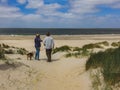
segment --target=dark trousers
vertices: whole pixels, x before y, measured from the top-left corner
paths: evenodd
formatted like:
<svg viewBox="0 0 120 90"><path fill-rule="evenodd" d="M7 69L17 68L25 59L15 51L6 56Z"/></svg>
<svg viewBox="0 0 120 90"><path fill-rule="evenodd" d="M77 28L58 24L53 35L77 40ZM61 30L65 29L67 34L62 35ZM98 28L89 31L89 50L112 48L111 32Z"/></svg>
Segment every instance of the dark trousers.
<svg viewBox="0 0 120 90"><path fill-rule="evenodd" d="M52 49L46 49L46 55L48 59L48 62L51 62L51 55Z"/></svg>

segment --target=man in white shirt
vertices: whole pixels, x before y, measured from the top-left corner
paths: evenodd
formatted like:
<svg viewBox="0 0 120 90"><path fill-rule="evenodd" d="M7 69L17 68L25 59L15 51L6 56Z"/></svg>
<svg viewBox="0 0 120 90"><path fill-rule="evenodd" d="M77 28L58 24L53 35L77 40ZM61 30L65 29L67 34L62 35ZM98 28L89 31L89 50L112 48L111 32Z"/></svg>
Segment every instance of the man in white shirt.
<svg viewBox="0 0 120 90"><path fill-rule="evenodd" d="M51 38L49 31L46 35L45 39L43 41L44 46L45 46L46 51L46 55L48 59L48 62L51 62L51 54L52 50L54 47L54 41L52 37Z"/></svg>

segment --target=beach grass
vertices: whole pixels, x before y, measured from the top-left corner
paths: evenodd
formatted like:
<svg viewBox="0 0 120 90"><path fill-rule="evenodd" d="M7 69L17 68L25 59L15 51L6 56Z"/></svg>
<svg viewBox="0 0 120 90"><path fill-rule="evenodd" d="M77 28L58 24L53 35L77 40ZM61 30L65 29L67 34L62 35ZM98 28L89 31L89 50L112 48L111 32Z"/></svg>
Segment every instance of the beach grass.
<svg viewBox="0 0 120 90"><path fill-rule="evenodd" d="M99 45L109 46L109 43L106 41L102 41L104 42L95 43Z"/></svg>
<svg viewBox="0 0 120 90"><path fill-rule="evenodd" d="M27 54L28 51L24 48L21 48L10 46L6 44L2 43L1 45L0 43L0 59L2 60L6 60L5 54L18 54L23 55Z"/></svg>
<svg viewBox="0 0 120 90"><path fill-rule="evenodd" d="M67 52L71 51L71 47L66 45L60 47L56 47L55 50L54 48L52 54L54 54L58 52Z"/></svg>
<svg viewBox="0 0 120 90"><path fill-rule="evenodd" d="M17 53L23 55L27 54L28 51L24 48L19 48L17 51Z"/></svg>
<svg viewBox="0 0 120 90"><path fill-rule="evenodd" d="M100 45L95 43L96 44L91 44L93 43L85 45L81 48L88 49L100 48L104 48Z"/></svg>
<svg viewBox="0 0 120 90"><path fill-rule="evenodd" d="M0 48L0 59L5 59L5 53L3 48L1 46Z"/></svg>
<svg viewBox="0 0 120 90"><path fill-rule="evenodd" d="M92 54L86 63L86 70L99 68L100 66L101 70L102 75L103 73L104 80L107 84L111 85L115 85L116 83L120 82L120 46L119 48L111 49L107 49L106 51L102 52L103 51L96 53Z"/></svg>
<svg viewBox="0 0 120 90"><path fill-rule="evenodd" d="M114 47L119 47L120 46L120 42L114 42L110 45Z"/></svg>

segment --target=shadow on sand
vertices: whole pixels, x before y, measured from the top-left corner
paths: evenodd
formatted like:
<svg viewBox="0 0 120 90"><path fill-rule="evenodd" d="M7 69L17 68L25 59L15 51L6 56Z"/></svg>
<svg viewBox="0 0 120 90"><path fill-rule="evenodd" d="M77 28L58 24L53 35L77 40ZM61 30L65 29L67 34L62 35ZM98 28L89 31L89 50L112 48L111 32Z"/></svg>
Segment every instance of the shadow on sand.
<svg viewBox="0 0 120 90"><path fill-rule="evenodd" d="M54 62L55 61L59 61L61 59L53 59L50 61ZM39 60L47 61L47 59L45 58L43 58Z"/></svg>
<svg viewBox="0 0 120 90"><path fill-rule="evenodd" d="M6 70L11 69L15 69L22 66L29 67L29 66L19 62L10 63L6 62L2 64L0 64L0 70Z"/></svg>

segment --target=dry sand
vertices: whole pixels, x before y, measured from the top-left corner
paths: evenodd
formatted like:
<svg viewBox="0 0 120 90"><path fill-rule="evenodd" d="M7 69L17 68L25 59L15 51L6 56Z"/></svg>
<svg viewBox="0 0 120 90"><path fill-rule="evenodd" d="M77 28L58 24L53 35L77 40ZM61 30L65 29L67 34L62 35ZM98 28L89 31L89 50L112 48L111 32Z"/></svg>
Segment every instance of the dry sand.
<svg viewBox="0 0 120 90"><path fill-rule="evenodd" d="M6 56L14 60L10 62L13 64L7 65L2 61L0 61L0 90L91 90L91 81L89 76L89 72L86 72L85 69L85 65L87 58L64 58L62 55L62 53L58 53L52 56L52 58L53 62L50 63L46 62L46 58L45 51L43 46L42 44L40 55L40 59L42 60L38 61L34 60L30 61L26 59L26 56L14 55L10 55ZM120 40L120 35L87 35L63 36L64 35L58 36L54 35L55 43L55 47L63 46L64 45L68 45L74 47L76 46L81 47L85 44L92 43L94 43L104 41L108 41L109 43L114 42L116 42ZM0 43L4 43L9 45L12 46L25 48L29 51L35 51L34 44L34 36L9 36L1 35L0 38ZM16 60L17 58L21 58L21 60ZM43 40L44 37L45 36L41 36Z"/></svg>

